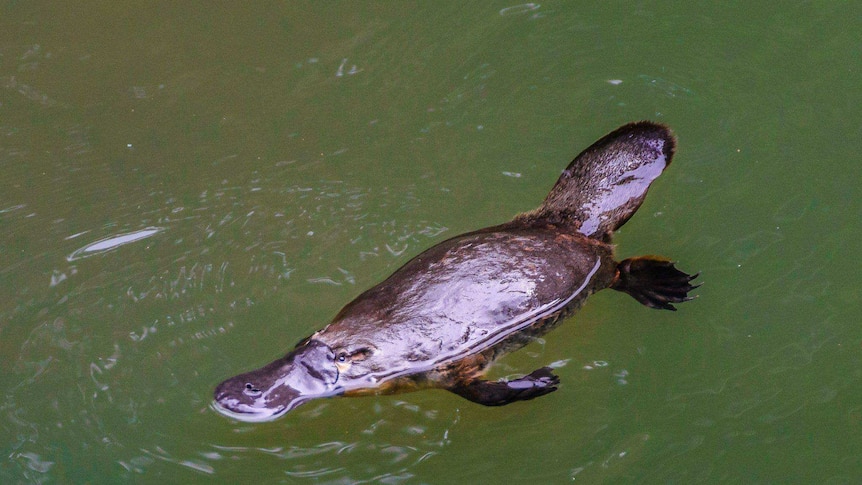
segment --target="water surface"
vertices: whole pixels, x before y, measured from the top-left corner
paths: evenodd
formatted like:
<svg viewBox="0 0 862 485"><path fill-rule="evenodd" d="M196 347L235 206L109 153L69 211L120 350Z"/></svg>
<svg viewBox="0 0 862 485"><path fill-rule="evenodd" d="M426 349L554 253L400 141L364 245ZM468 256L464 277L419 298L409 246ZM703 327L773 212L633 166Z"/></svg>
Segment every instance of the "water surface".
<svg viewBox="0 0 862 485"><path fill-rule="evenodd" d="M210 482L439 483L488 482L684 483L749 482L857 483L862 477L862 337L858 252L862 214L858 144L862 134L858 7L828 3L715 5L529 3L251 4L231 7L189 2L166 5L5 2L0 8L0 417L0 482ZM558 393L492 410L441 391L314 402L273 423L250 425L226 420L208 408L213 387L224 378L271 361L332 318L341 306L425 248L461 232L501 222L538 204L576 152L619 124L648 118L672 125L679 137L678 157L616 239L619 255L665 254L687 271L702 271L700 297L674 313L648 310L622 294L601 292L558 331L495 365L493 377L517 375L554 362L563 383Z"/></svg>

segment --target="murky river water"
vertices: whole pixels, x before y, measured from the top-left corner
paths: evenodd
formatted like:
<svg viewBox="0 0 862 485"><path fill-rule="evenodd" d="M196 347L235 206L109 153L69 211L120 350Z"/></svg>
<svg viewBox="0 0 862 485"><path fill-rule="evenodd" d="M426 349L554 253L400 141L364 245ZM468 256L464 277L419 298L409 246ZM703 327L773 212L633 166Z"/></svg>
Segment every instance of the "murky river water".
<svg viewBox="0 0 862 485"><path fill-rule="evenodd" d="M858 483L862 478L862 340L860 289L862 90L862 13L856 5L822 2L790 4L560 3L311 3L261 4L5 2L0 7L0 481L4 483L228 482L419 483ZM671 124L680 139L676 161L654 186L645 204L616 237L619 255L665 254L689 271L702 271L700 297L675 313L651 311L615 291L597 294L581 312L545 339L499 361L492 376L511 376L557 362L563 386L553 395L501 408L484 408L442 391L314 402L273 423L242 425L210 410L211 390L221 379L270 361L331 319L341 306L428 246L464 231L501 222L538 204L573 155L616 126L639 118Z"/></svg>

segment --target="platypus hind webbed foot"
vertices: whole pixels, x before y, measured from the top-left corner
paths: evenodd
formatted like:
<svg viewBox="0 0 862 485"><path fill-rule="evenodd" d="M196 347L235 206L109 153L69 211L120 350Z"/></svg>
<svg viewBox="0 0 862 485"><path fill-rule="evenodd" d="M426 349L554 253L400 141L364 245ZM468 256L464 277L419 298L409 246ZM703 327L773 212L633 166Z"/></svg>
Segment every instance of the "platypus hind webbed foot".
<svg viewBox="0 0 862 485"><path fill-rule="evenodd" d="M679 303L691 300L696 297L688 296L688 292L700 286L690 284L699 274L690 275L676 268L673 262L652 256L645 256L623 260L618 265L618 276L611 288L627 293L646 306L658 309L677 310L671 303Z"/></svg>

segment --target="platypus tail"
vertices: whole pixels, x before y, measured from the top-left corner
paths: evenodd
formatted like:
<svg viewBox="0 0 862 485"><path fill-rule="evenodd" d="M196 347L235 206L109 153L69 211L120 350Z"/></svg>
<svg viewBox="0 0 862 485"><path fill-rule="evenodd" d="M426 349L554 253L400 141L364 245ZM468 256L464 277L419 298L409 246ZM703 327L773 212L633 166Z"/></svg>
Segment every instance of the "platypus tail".
<svg viewBox="0 0 862 485"><path fill-rule="evenodd" d="M536 210L523 216L539 221L566 225L589 237L607 241L613 231L620 227L632 216L642 203L650 185L670 163L675 149L675 138L667 126L647 121L641 121L624 125L600 139L577 156L562 174L540 207Z"/></svg>

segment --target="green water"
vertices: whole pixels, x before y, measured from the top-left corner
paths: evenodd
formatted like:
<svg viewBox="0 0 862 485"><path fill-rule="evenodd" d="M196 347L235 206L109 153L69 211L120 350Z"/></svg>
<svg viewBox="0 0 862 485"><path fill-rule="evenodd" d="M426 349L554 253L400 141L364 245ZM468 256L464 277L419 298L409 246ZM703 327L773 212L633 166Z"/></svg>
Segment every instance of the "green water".
<svg viewBox="0 0 862 485"><path fill-rule="evenodd" d="M560 3L243 3L224 7L209 2L97 3L6 1L0 10L0 483L228 482L297 483L859 483L862 478L862 336L860 292L862 89L862 8L841 2L698 4L680 2ZM493 377L516 375L556 361L562 385L556 394L501 408L482 408L443 391L313 402L272 423L242 425L210 410L211 389L222 379L270 361L330 319L342 305L433 243L467 230L497 223L538 204L568 161L582 148L622 123L650 118L672 125L679 138L678 157L616 239L619 255L665 254L687 271L701 271L699 298L673 313L649 310L617 292L601 292L561 328L495 365Z"/></svg>

